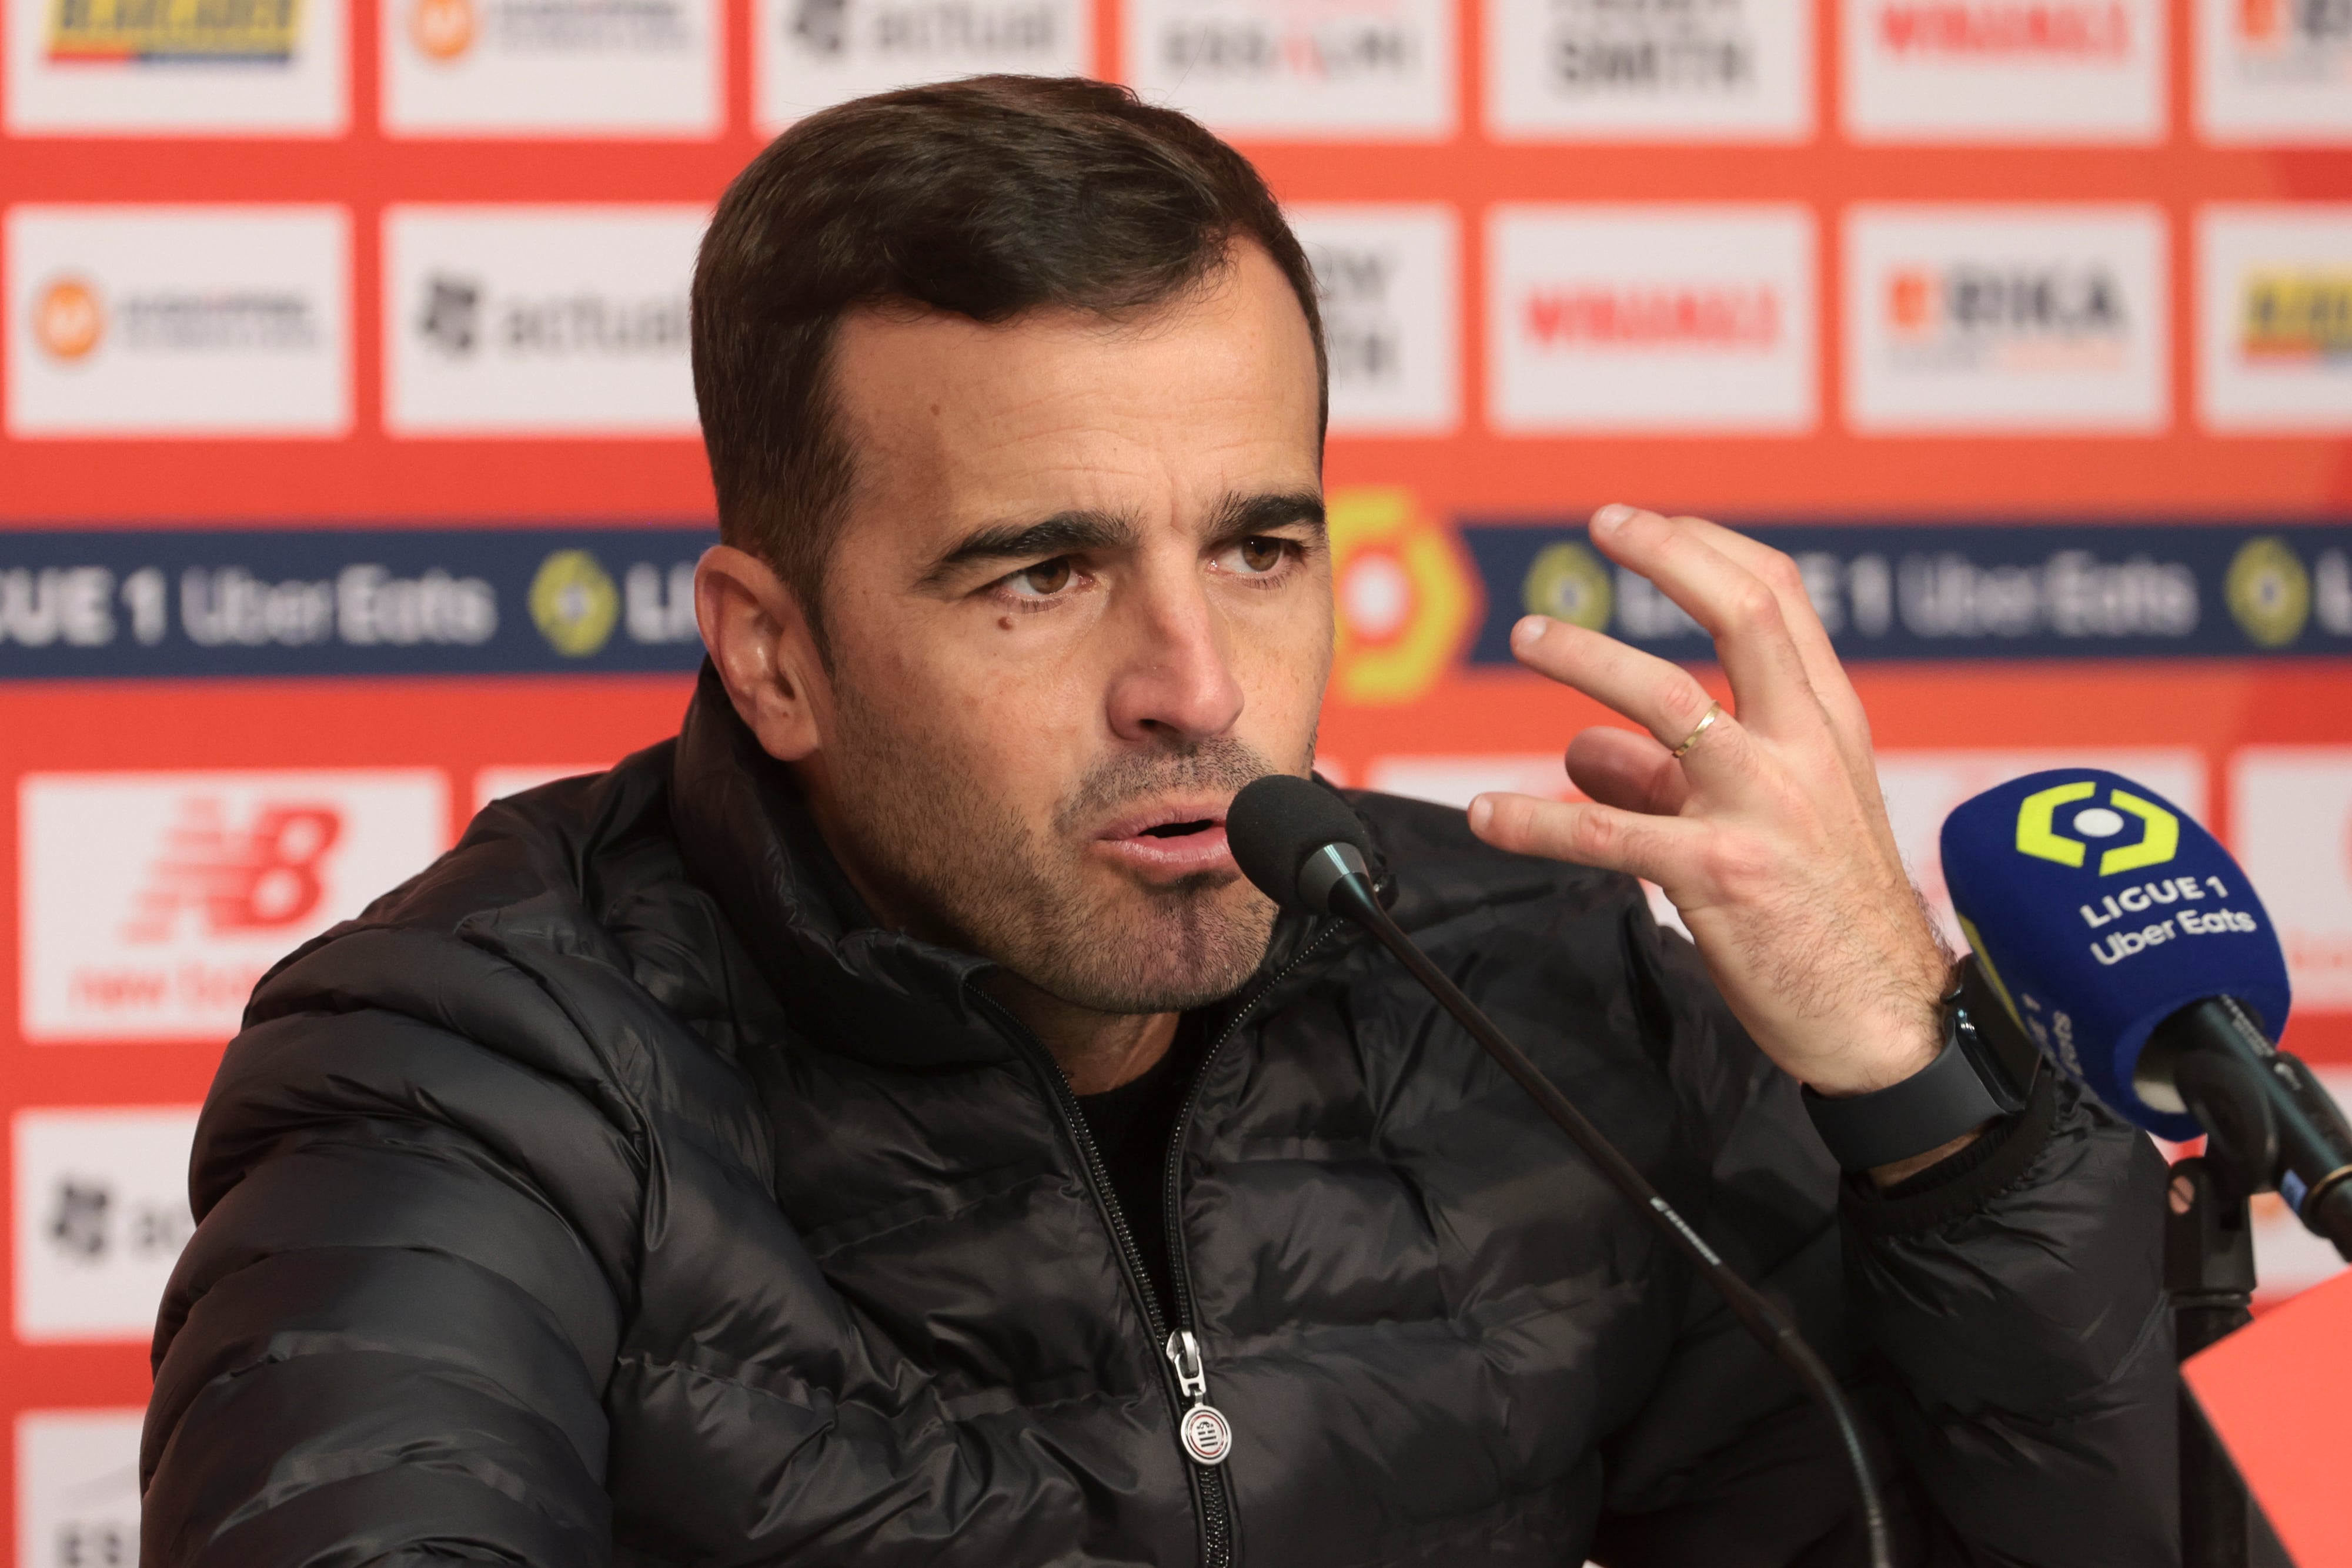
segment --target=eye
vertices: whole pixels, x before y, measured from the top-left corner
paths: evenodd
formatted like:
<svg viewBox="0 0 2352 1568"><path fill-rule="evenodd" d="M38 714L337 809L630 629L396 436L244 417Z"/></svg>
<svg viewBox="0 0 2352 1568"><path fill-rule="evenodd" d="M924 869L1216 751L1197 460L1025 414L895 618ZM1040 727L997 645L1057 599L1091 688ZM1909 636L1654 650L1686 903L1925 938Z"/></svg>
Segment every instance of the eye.
<svg viewBox="0 0 2352 1568"><path fill-rule="evenodd" d="M1067 557L1061 557L1040 562L1012 573L1003 580L1003 585L1017 598L1047 598L1061 592L1071 582L1073 569Z"/></svg>
<svg viewBox="0 0 2352 1568"><path fill-rule="evenodd" d="M1293 548L1292 541L1275 536L1253 536L1241 541L1227 551L1224 559L1228 567L1244 576L1263 577L1271 575L1279 570L1290 556Z"/></svg>

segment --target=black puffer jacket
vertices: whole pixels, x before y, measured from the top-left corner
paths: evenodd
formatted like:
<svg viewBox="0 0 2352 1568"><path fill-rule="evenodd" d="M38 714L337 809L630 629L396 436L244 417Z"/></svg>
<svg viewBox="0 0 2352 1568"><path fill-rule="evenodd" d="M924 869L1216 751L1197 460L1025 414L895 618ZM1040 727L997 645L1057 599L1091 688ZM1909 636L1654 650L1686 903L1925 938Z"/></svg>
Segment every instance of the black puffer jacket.
<svg viewBox="0 0 2352 1568"><path fill-rule="evenodd" d="M436 867L283 964L261 987L204 1110L192 1180L199 1224L163 1305L144 1453L146 1562L228 1567L409 1563L945 1565L1611 1563L1722 1568L1857 1561L1848 1481L1821 1420L1628 1207L1385 956L1339 931L1283 924L1261 979L1220 1010L1171 1173L1177 1300L1152 1300L1064 1084L1043 1051L971 987L977 961L858 925L793 796L707 680L678 742L489 809ZM1352 796L1383 846L1397 915L1748 1276L1780 1295L1864 1392L1901 1490L1910 1563L2168 1563L2173 1372L2156 1260L2162 1169L2140 1137L2060 1092L1893 1201L1844 1192L1781 1077L1730 1023L1685 944L1660 935L1630 882L1482 848L1452 810ZM1198 1470L1177 1447L1178 1393L1160 1343L1171 1322L1192 1328L1235 1445L1221 1471Z"/></svg>

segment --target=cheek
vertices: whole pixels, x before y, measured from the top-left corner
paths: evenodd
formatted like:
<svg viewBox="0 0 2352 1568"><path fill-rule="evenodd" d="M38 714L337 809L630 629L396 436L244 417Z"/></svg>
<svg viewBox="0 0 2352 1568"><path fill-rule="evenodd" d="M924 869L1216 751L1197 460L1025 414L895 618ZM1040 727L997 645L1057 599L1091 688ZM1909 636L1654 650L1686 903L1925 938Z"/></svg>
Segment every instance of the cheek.
<svg viewBox="0 0 2352 1568"><path fill-rule="evenodd" d="M919 652L888 661L883 682L869 689L869 700L884 707L894 727L927 736L921 749L970 787L1037 821L1050 816L1088 759L1101 707L1099 685L1086 660L1072 650L1059 658L1034 647L1018 647L1024 627L1003 632L992 620L983 637L936 641Z"/></svg>
<svg viewBox="0 0 2352 1568"><path fill-rule="evenodd" d="M1328 597L1324 595L1275 623L1246 627L1237 638L1234 655L1250 703L1266 739L1295 739L1302 750L1311 737L1333 659L1333 624Z"/></svg>

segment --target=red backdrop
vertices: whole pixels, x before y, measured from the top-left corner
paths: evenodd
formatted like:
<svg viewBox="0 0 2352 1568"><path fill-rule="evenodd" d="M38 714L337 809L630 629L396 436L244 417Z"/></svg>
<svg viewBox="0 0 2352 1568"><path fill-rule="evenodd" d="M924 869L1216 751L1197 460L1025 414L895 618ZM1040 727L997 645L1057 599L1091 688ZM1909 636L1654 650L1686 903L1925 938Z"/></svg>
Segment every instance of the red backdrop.
<svg viewBox="0 0 2352 1568"><path fill-rule="evenodd" d="M1912 9L1987 75L1917 89L1951 124L1887 130L1906 99L1888 5L1718 5L1755 38L1797 37L1771 136L1710 135L1704 93L1689 126L1496 134L1489 33L1525 8L1335 0L1097 1L1070 45L1088 69L1179 81L1213 107L1299 213L1332 293L1336 343L1355 344L1328 462L1340 547L1343 649L1321 746L1349 781L1461 797L1492 780L1553 789L1564 740L1600 715L1495 661L1494 640L1523 603L1695 655L1629 587L1579 553L1576 526L1609 499L1748 522L1815 551L1924 883L1936 820L1956 799L2053 753L2119 761L2201 815L2247 858L2296 954L2291 1045L2352 1070L2352 114L2264 131L2259 77L2274 33L2352 104L2352 49L2321 5L1988 5ZM393 135L387 57L443 11L341 13L341 54L295 129L206 130L75 110L67 11L16 0L7 37L7 437L0 440L0 1115L9 1119L0 1551L38 1567L125 1560L129 1413L148 1387L141 1322L184 1229L184 1117L202 1097L227 1028L218 999L162 995L215 956L227 976L409 870L456 835L493 771L597 766L673 729L693 649L663 597L713 514L701 453L679 422L682 254L636 314L608 301L562 330L606 358L552 391L543 360L512 371L541 415L507 420L498 388L436 380L484 334L519 330L522 241L484 262L466 329L413 290L458 278L462 239L414 279L387 258L390 206L705 208L765 139L754 35L783 13L727 0L701 123L656 135L528 126ZM163 204L339 209L314 269L261 234L227 246L228 284L175 236L88 241L91 214ZM1423 110L1273 125L1293 99L1339 104L1330 44L1385 37ZM2144 97L2110 125L2034 131L2035 105L2142 59ZM1221 18L1291 62L1216 96L1190 16ZM351 562L393 561L424 619L352 632ZM2265 1230L2265 1271L2284 1291L2325 1270L2287 1225ZM284 592L242 632L217 612L232 570ZM255 393L230 383L315 353L324 391ZM1729 214L1719 255L1679 250L1674 222ZM97 349L76 348L80 283L102 299ZM2050 562L2075 550L2099 576L2079 602ZM324 840L285 839L288 801L317 805ZM487 4L482 47L529 53Z"/></svg>

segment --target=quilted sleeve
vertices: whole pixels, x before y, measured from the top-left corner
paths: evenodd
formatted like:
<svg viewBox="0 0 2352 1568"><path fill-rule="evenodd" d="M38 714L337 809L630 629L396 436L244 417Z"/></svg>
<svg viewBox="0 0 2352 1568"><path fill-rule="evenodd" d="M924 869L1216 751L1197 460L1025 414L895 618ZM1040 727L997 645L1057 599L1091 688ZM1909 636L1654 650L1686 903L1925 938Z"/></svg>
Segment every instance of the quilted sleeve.
<svg viewBox="0 0 2352 1568"><path fill-rule="evenodd" d="M568 1030L524 981L452 943L433 956L483 970L412 1010L350 1006L328 986L278 981L280 1006L233 1042L200 1121L191 1181L198 1227L168 1289L154 1342L156 1381L142 1442L143 1563L160 1568L465 1560L547 1565L603 1564L611 1555L602 1393L614 1359L644 1183L630 1137L584 1080L568 1079L561 1055ZM338 965L331 946L293 966L331 978Z"/></svg>
<svg viewBox="0 0 2352 1568"><path fill-rule="evenodd" d="M2160 1260L2163 1166L2145 1138L2045 1071L2029 1108L1949 1159L1885 1193L1865 1178L1840 1179L1810 1128L1792 1082L1762 1059L1714 991L1694 950L1635 912L1628 917L1628 955L1693 1130L1706 1141L1712 1176L1702 1229L1749 1279L1780 1301L1846 1382L1885 1483L1900 1561L1960 1568L2178 1562L2173 1503L2175 1370ZM1785 1370L1755 1346L1698 1286L1674 1356L1643 1413L1612 1441L1611 1501L1592 1555L1610 1568L1706 1562L1714 1568L1821 1568L1865 1563L1853 1486L1831 1427Z"/></svg>

